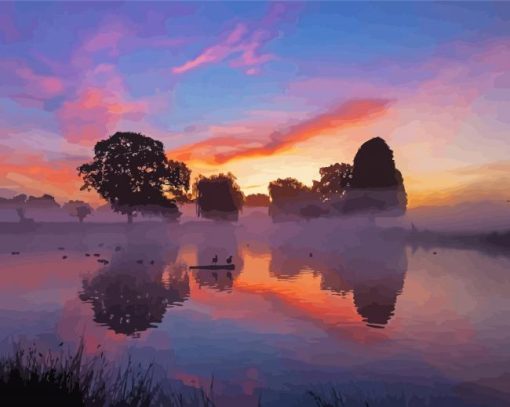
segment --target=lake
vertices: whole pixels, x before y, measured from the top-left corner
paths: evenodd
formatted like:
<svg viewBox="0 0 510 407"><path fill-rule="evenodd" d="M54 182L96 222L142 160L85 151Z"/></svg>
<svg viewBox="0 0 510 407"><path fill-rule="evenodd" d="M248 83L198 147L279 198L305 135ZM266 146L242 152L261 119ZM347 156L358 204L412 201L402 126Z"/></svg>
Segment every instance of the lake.
<svg viewBox="0 0 510 407"><path fill-rule="evenodd" d="M72 348L84 337L87 354L94 355L101 349L109 359L120 363L129 355L138 362L155 363L158 376L167 378L174 388L208 386L214 376L214 396L219 405L235 406L278 405L315 405L307 390L327 395L333 387L350 397L374 400L376 405L394 405L388 395L414 401L409 406L436 397L435 406L509 406L510 370L510 257L491 255L478 250L414 247L377 229L356 229L351 225L327 224L272 225L253 219L236 225L196 222L168 226L156 223L128 225L48 225L32 233L0 233L0 349L5 354L12 349L12 341L27 340L52 348L62 341ZM232 255L234 270L189 270L188 266L209 265L215 255L221 265Z"/></svg>

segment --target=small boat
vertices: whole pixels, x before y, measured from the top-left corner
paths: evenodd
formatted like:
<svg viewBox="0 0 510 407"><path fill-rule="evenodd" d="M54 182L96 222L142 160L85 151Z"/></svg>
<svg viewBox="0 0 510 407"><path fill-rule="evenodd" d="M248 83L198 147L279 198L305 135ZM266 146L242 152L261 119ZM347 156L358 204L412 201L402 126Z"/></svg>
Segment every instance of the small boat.
<svg viewBox="0 0 510 407"><path fill-rule="evenodd" d="M214 264L216 265L203 265L193 266L189 266L189 269L194 269L213 270L235 270L235 265L233 264L218 265Z"/></svg>

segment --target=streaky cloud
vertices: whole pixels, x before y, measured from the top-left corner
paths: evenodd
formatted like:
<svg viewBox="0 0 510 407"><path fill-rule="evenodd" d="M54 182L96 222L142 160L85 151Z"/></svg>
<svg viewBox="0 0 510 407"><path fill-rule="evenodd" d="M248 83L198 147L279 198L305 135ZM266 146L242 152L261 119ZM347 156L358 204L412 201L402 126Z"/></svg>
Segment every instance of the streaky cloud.
<svg viewBox="0 0 510 407"><path fill-rule="evenodd" d="M387 112L392 102L390 99L374 99L353 99L340 104L316 116L280 131L272 133L267 140L262 142L258 139L227 136L215 137L191 144L169 152L172 157L182 160L189 159L207 162L214 164L223 164L229 161L242 158L269 156L291 148L296 144L312 138L328 130L338 130L360 125L376 119Z"/></svg>

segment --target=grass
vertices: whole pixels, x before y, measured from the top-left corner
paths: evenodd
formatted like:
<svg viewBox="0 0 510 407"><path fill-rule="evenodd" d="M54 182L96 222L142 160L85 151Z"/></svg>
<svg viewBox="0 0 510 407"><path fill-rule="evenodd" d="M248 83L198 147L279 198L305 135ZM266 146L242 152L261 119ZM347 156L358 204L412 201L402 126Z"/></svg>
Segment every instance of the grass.
<svg viewBox="0 0 510 407"><path fill-rule="evenodd" d="M33 345L27 348L17 345L12 356L0 360L0 405L43 405L66 406L129 406L138 407L151 405L158 393L158 387L153 384L151 366L144 371L134 368L129 359L126 369L116 371L109 366L102 353L90 359L84 358L84 345L82 341L75 352L71 353L62 351L56 352L50 351L43 353Z"/></svg>
<svg viewBox="0 0 510 407"><path fill-rule="evenodd" d="M308 394L314 401L317 407L345 407L345 402L344 398L334 387L331 391L330 398L327 398L318 394L317 392L313 391L309 391ZM368 403L367 406L368 407Z"/></svg>
<svg viewBox="0 0 510 407"><path fill-rule="evenodd" d="M106 361L102 352L90 358L84 356L84 345L82 340L74 352L64 351L62 343L58 351L41 352L35 345L24 347L16 344L13 354L0 360L0 405L14 405L25 406L43 405L72 407L76 406L93 407L150 407L154 406L177 407L215 407L214 394L214 376L208 388L189 389L185 393L178 391L164 391L160 385L155 383L152 364L145 368L140 365L134 366L129 358L125 368L114 368ZM370 397L361 394L357 396L347 395L332 387L327 391L307 391L305 406L330 407L404 407L454 406L456 402L439 397L396 396ZM259 394L258 407L262 405Z"/></svg>
<svg viewBox="0 0 510 407"><path fill-rule="evenodd" d="M346 394L342 393L334 387L325 392L308 391L307 394L315 404L316 407L468 407L481 406L481 404L474 404L464 401L453 395L443 394L439 392L436 394L423 395L413 394L413 390L410 392L402 392L399 394L391 394L371 395L366 392L361 391L357 393ZM483 406L492 406L489 400L488 404L483 403Z"/></svg>
<svg viewBox="0 0 510 407"><path fill-rule="evenodd" d="M12 356L0 358L0 405L17 405L22 406L43 405L72 407L76 406L93 407L147 407L152 406L185 407L215 407L213 396L214 377L207 392L203 387L192 391L185 396L179 392L166 392L154 381L152 364L145 368L140 365L135 367L130 358L124 368L114 368L106 361L103 352L90 358L84 356L84 344L82 339L75 352L64 351L62 342L59 351L42 352L34 345L26 347L16 344Z"/></svg>

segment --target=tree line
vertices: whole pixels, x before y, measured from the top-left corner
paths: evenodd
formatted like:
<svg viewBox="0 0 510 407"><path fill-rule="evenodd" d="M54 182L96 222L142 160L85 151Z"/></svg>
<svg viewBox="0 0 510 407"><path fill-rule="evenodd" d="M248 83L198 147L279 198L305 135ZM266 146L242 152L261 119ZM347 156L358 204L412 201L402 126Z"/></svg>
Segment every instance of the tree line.
<svg viewBox="0 0 510 407"><path fill-rule="evenodd" d="M270 199L269 212L274 220L284 220L302 217L307 218L313 218L323 216L337 216L359 214L370 216L399 216L405 213L407 205L407 197L401 172L395 166L392 150L382 138L376 137L364 143L359 149L354 157L353 164L337 163L321 168L319 172L321 177L319 181L314 181L310 188L293 178L277 179L269 184L269 193Z"/></svg>
<svg viewBox="0 0 510 407"><path fill-rule="evenodd" d="M35 211L63 211L69 215L76 218L81 223L89 215L94 211L90 204L80 200L71 200L65 203L61 206L52 195L44 194L40 197L32 196L28 196L25 194L19 194L11 198L4 198L0 197L0 209L15 210L20 223L33 223L33 219L27 217L27 212L29 213Z"/></svg>
<svg viewBox="0 0 510 407"><path fill-rule="evenodd" d="M233 174L218 174L207 177L200 174L191 185L191 172L186 163L169 159L165 153L163 143L142 134L131 132L119 132L95 144L93 160L83 164L76 169L83 182L81 190L95 190L110 206L113 211L127 216L128 223L132 223L135 216L156 216L171 222L177 220L181 214L178 204L195 202L197 216L211 219L236 221L243 206L265 206L274 221L355 214L374 216L386 215L397 216L406 212L407 200L402 175L395 165L392 151L382 138L376 137L363 144L355 156L352 165L347 163L337 163L319 169L320 180L314 181L312 186L307 186L294 178L280 178L268 184L268 194L244 195ZM25 216L26 209L60 207L51 195L38 197L19 195L11 199L0 198L0 207L16 209L21 222L29 221ZM70 201L62 207L81 222L94 211L90 205L82 201Z"/></svg>

